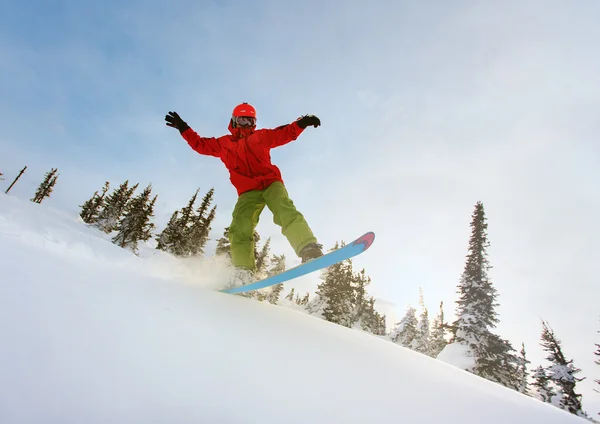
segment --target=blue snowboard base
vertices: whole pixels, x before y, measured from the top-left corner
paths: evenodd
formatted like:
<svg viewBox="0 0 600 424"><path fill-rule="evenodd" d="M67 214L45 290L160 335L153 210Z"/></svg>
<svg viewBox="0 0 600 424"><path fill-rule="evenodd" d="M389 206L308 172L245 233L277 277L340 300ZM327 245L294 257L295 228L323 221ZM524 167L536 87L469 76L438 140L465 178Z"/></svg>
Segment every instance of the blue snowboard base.
<svg viewBox="0 0 600 424"><path fill-rule="evenodd" d="M308 261L288 270L270 277L242 286L220 290L221 292L233 294L246 292L264 288L300 277L318 270L323 269L342 261L358 255L367 250L373 243L375 236L373 232L367 232L352 242L334 251L328 253L318 258Z"/></svg>

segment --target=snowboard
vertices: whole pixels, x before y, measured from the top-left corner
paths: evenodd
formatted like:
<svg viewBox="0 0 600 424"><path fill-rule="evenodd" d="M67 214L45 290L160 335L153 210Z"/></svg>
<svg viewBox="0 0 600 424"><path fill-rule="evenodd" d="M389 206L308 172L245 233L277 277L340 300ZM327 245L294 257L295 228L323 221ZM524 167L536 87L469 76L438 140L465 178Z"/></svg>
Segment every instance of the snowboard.
<svg viewBox="0 0 600 424"><path fill-rule="evenodd" d="M323 256L313 259L275 275L252 283L232 288L219 290L222 292L231 294L247 292L260 289L291 280L322 269L326 268L344 260L351 258L360 254L367 250L373 243L375 236L373 232L367 232L352 242L336 250L323 255Z"/></svg>

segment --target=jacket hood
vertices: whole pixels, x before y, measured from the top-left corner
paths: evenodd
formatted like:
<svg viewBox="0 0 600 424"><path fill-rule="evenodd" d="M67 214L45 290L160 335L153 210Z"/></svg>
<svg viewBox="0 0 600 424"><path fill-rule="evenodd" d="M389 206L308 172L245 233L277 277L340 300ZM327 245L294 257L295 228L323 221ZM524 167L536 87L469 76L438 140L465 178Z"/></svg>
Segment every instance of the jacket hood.
<svg viewBox="0 0 600 424"><path fill-rule="evenodd" d="M232 122L231 118L229 123L228 128L230 132L234 137L235 140L239 140L241 138L248 136L254 132L254 128L234 128L233 125L233 120Z"/></svg>

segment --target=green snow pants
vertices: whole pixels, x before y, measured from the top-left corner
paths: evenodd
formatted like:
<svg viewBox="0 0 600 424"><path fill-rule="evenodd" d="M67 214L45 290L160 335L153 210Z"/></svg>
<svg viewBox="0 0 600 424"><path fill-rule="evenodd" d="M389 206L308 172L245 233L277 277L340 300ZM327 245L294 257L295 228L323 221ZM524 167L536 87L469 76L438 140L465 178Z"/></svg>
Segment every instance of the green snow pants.
<svg viewBox="0 0 600 424"><path fill-rule="evenodd" d="M229 230L230 251L233 265L237 267L255 270L254 233L255 229L258 224L260 215L266 205L273 214L273 222L281 228L282 233L288 240L297 255L308 244L318 242L302 214L297 210L289 196L284 184L280 182L275 182L263 190L255 190L243 193L239 197L232 214L232 220Z"/></svg>

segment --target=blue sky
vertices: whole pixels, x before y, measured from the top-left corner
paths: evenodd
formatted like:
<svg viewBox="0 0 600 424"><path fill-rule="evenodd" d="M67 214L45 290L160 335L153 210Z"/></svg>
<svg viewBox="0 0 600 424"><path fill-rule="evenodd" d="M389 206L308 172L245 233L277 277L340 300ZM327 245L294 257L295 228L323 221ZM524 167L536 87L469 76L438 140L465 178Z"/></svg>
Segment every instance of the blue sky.
<svg viewBox="0 0 600 424"><path fill-rule="evenodd" d="M26 164L29 170L10 193L28 199L51 166L59 168L60 178L49 205L74 210L107 180L115 186L125 180L153 185L158 200L155 219L159 227L200 188L202 193L214 186L218 211L213 237L220 237L237 197L220 160L195 154L175 131L163 125L165 112L175 110L202 136L224 135L233 106L247 100L258 109L258 127L275 127L310 112L322 118L322 127L307 129L298 140L271 153L281 170L291 196L326 248L372 229L378 236L370 252L354 261L372 277L371 293L393 306L400 317L408 303L416 306L421 286L432 315L443 299L448 316L454 312L455 291L464 263L474 203L483 201L488 217L493 280L499 292L500 334L518 346L524 340L534 362L539 360L540 317L548 320L588 378L582 385L589 410L600 410L600 395L590 392L600 367L593 365L593 343L600 342L600 310L597 303L600 248L592 237L600 231L600 165L600 54L600 4L594 1L502 1L359 2L347 1L165 2L127 0L120 2L51 1L4 2L0 7L0 171L5 174L4 188ZM294 256L266 209L258 226L262 237L272 236L272 250Z"/></svg>

